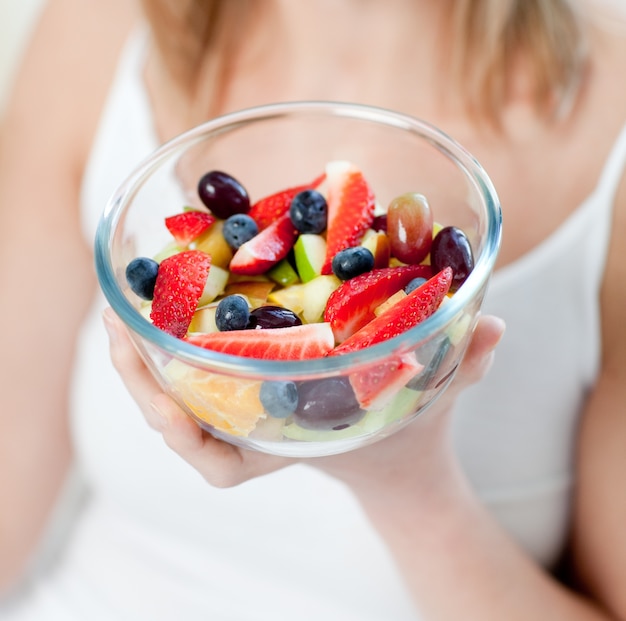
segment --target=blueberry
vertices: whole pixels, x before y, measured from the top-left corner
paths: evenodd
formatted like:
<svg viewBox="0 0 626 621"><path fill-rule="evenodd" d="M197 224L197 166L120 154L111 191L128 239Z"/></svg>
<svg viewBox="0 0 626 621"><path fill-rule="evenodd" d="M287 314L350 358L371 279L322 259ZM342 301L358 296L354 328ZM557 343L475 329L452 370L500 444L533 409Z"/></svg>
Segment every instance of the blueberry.
<svg viewBox="0 0 626 621"><path fill-rule="evenodd" d="M258 234L258 226L253 218L246 214L234 214L225 220L222 233L224 238L230 247L234 249L238 249L243 244L251 239Z"/></svg>
<svg viewBox="0 0 626 621"><path fill-rule="evenodd" d="M404 288L404 292L408 294L418 288L428 280L422 277L416 277L409 282Z"/></svg>
<svg viewBox="0 0 626 621"><path fill-rule="evenodd" d="M128 265L125 272L127 282L133 292L143 299L148 300L152 300L154 295L154 291L159 265L157 262L152 259L144 257L139 257L132 260Z"/></svg>
<svg viewBox="0 0 626 621"><path fill-rule="evenodd" d="M361 246L356 246L339 251L334 257L331 264L333 273L340 279L345 281L361 274L372 270L374 266L374 257L372 253L368 248Z"/></svg>
<svg viewBox="0 0 626 621"><path fill-rule="evenodd" d="M248 323L250 314L248 303L242 296L234 294L226 297L221 300L216 308L215 319L216 325L219 331L229 331L245 329Z"/></svg>
<svg viewBox="0 0 626 621"><path fill-rule="evenodd" d="M294 413L298 405L298 391L295 383L291 381L265 381L261 386L259 396L261 402L266 412L271 416L275 418L286 418Z"/></svg>
<svg viewBox="0 0 626 621"><path fill-rule="evenodd" d="M197 189L199 197L207 208L217 217L221 219L225 219L236 213L247 213L250 208L250 199L247 191L239 181L230 175L220 171L215 170L207 173L199 180Z"/></svg>
<svg viewBox="0 0 626 621"><path fill-rule="evenodd" d="M291 202L289 212L291 220L295 228L301 233L308 233L317 234L321 233L326 229L327 223L327 204L324 196L317 191L312 189L302 191L294 196Z"/></svg>

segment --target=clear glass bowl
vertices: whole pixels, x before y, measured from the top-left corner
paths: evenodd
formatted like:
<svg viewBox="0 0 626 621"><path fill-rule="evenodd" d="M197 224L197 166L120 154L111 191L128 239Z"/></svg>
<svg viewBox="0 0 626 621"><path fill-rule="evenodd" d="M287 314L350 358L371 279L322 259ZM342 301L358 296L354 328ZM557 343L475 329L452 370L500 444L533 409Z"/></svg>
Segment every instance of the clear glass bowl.
<svg viewBox="0 0 626 621"><path fill-rule="evenodd" d="M160 385L210 434L239 446L282 456L309 457L347 452L396 433L436 400L451 382L471 336L497 255L501 237L501 213L498 197L485 170L462 146L430 124L393 111L352 104L320 102L298 102L263 106L229 114L205 123L164 144L124 181L104 209L95 240L95 259L99 281L108 302L129 328L135 345ZM366 349L345 355L301 361L269 361L216 353L192 345L155 328L141 311L141 300L129 289L125 276L126 265L136 256L154 256L172 240L162 221L186 205L200 206L196 187L201 175L210 170L225 170L244 184L253 200L315 178L331 160L349 160L359 166L375 192L377 203L384 208L396 196L411 191L427 196L437 223L460 227L470 240L476 266L462 286L435 314L402 335ZM270 412L255 412L261 382L292 379L303 393L317 393L311 400L311 408L333 408L341 413L341 422L334 421L331 428L306 429L289 418L277 418ZM399 365L408 358L419 361L411 377L403 376L375 411L362 411L349 391L352 382L386 366ZM215 424L215 411L236 417L237 425Z"/></svg>

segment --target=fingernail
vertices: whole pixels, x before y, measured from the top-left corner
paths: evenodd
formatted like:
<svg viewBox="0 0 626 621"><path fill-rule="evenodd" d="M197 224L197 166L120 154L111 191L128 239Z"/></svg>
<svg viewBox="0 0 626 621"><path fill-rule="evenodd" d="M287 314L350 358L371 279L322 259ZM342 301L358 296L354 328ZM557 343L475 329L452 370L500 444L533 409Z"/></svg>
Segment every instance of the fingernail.
<svg viewBox="0 0 626 621"><path fill-rule="evenodd" d="M503 335L506 329L506 323L503 319L499 317L495 317L495 322L498 326L502 335Z"/></svg>
<svg viewBox="0 0 626 621"><path fill-rule="evenodd" d="M119 335L117 327L109 309L105 309L103 313L103 317L104 325L110 340L113 344L117 343L119 339Z"/></svg>
<svg viewBox="0 0 626 621"><path fill-rule="evenodd" d="M163 412L154 403L150 403L150 408L151 414L149 417L149 421L152 427L159 431L161 431L166 428L168 423L167 418Z"/></svg>

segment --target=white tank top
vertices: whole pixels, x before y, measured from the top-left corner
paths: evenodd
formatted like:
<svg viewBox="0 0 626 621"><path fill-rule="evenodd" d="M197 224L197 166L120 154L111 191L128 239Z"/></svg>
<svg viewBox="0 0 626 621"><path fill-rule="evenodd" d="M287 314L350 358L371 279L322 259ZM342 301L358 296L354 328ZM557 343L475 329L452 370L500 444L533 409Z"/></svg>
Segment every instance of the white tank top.
<svg viewBox="0 0 626 621"><path fill-rule="evenodd" d="M186 621L320 621L416 621L417 617L388 552L345 486L308 466L298 465L228 490L214 489L166 446L158 434L149 429L111 366L101 316L105 303L99 295L84 325L78 351L72 402L72 416L79 471L90 498L73 526L72 535L55 567L43 577L24 603L6 617L9 621L170 621L177 618ZM454 431L458 454L475 488L497 518L537 561L549 567L558 557L566 535L573 474L573 446L583 400L598 370L600 339L598 297L609 237L613 198L626 161L626 128L617 140L595 190L555 233L524 257L494 274L484 309L505 318L508 327L489 377L466 394L457 408ZM131 169L157 146L150 107L141 77L145 39L138 36L127 47L105 109L84 182L82 208L84 234L91 243L105 201Z"/></svg>

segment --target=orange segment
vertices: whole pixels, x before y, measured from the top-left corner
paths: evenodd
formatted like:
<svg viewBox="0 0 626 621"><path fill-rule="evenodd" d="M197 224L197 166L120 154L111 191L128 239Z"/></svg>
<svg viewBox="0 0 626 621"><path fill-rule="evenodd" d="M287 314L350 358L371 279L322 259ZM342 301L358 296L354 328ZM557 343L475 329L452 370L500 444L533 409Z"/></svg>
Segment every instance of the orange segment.
<svg viewBox="0 0 626 621"><path fill-rule="evenodd" d="M184 364L173 359L166 368L166 373L176 392L191 411L200 419L218 430L237 436L246 436L254 430L259 420L267 417L259 397L261 381L231 377L210 373Z"/></svg>

